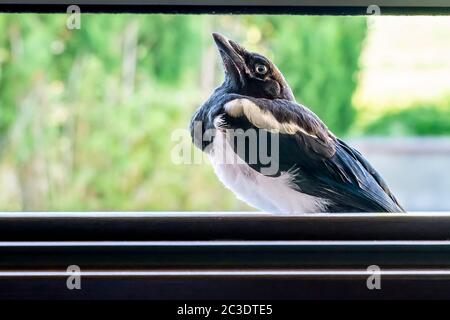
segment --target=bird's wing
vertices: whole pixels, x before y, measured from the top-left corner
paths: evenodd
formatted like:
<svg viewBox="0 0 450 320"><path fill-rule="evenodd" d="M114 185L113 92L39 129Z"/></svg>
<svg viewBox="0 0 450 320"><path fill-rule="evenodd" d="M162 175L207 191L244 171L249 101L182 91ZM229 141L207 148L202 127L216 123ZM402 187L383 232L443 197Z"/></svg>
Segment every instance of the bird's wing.
<svg viewBox="0 0 450 320"><path fill-rule="evenodd" d="M382 212L403 212L403 210L381 177L360 153L335 137L315 114L308 109L294 102L283 100L272 100L242 96L224 103L224 109L227 118L226 122L234 128L260 128L259 132L267 131L278 138L278 175L284 171L297 170L295 182L300 190L304 193L325 198L330 202L330 211L341 212L345 211ZM236 150L237 154L256 170L264 174L260 160L250 164L248 154L243 154Z"/></svg>
<svg viewBox="0 0 450 320"><path fill-rule="evenodd" d="M231 100L224 105L224 110L230 117L235 118L245 117L251 124L257 128L277 133L295 136L303 146L309 150L311 156L317 156L320 158L331 158L335 153L335 138L322 121L312 112L307 108L291 101L278 99L272 100L261 98L256 98L247 97Z"/></svg>
<svg viewBox="0 0 450 320"><path fill-rule="evenodd" d="M338 139L339 144L360 163L362 164L364 168L376 181L383 190L394 202L398 207L405 211L397 199L391 191L384 180L381 176L376 170L363 156L359 151L353 148L340 139Z"/></svg>

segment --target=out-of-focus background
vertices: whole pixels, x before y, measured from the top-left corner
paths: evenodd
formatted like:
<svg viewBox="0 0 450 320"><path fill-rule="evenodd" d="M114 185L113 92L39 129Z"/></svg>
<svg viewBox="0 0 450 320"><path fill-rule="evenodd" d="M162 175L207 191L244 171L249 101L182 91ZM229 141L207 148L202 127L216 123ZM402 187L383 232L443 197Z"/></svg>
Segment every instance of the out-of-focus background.
<svg viewBox="0 0 450 320"><path fill-rule="evenodd" d="M221 185L208 165L177 165L170 160L174 143L170 138L174 129L187 127L191 114L221 81L223 76L217 53L210 34L216 30L271 58L277 64L291 85L299 102L304 103L317 113L335 133L357 145L383 175L408 210L450 210L450 133L450 17L365 17L154 15L81 15L81 30L67 30L66 15L31 15L1 14L0 19L0 210L90 211L95 210L202 210L209 211L250 210Z"/></svg>

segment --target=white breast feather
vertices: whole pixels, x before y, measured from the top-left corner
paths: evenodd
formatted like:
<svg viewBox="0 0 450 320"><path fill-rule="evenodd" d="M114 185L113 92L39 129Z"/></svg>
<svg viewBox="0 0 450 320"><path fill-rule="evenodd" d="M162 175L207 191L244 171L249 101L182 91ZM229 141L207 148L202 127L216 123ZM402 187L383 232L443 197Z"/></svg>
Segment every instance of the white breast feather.
<svg viewBox="0 0 450 320"><path fill-rule="evenodd" d="M327 200L301 193L293 182L293 177L291 173L287 172L278 177L271 177L265 176L253 169L235 154L233 149L227 140L224 132L218 131L214 139L213 147L209 156L216 174L223 184L228 188L235 193L237 197L252 206L266 212L275 213L298 214L304 213L323 212L327 205Z"/></svg>

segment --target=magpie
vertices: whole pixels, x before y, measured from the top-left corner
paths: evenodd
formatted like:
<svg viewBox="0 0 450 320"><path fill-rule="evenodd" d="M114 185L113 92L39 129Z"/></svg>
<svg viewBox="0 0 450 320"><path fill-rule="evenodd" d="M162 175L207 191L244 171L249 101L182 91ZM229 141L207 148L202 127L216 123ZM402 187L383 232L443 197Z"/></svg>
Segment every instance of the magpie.
<svg viewBox="0 0 450 320"><path fill-rule="evenodd" d="M192 116L190 127L191 134L194 145L207 153L216 174L225 186L235 193L237 197L252 206L263 211L274 213L299 214L303 213L366 212L405 212L380 175L359 152L334 135L320 119L317 115L305 106L296 102L292 91L279 69L267 58L260 54L251 52L235 42L217 33L212 34L222 60L225 74L224 81ZM262 139L272 145L276 142L278 147L268 155L276 159L276 170L269 171L259 152L263 145ZM238 137L244 137L245 143L238 149L235 142ZM256 133L252 140L250 135L245 135L249 129ZM237 161L228 161L229 155L233 155ZM251 161L251 155L256 152L258 156Z"/></svg>

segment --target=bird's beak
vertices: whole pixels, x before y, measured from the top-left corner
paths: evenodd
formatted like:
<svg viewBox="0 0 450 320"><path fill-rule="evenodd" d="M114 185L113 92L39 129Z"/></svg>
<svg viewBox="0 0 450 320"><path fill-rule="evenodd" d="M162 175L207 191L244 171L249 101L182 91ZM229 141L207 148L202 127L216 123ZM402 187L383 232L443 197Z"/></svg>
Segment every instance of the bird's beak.
<svg viewBox="0 0 450 320"><path fill-rule="evenodd" d="M217 33L213 33L212 35L219 51L221 56L226 73L230 76L237 82L243 82L244 78L244 74L246 73L247 69L243 56L245 49L238 44Z"/></svg>

